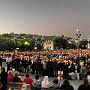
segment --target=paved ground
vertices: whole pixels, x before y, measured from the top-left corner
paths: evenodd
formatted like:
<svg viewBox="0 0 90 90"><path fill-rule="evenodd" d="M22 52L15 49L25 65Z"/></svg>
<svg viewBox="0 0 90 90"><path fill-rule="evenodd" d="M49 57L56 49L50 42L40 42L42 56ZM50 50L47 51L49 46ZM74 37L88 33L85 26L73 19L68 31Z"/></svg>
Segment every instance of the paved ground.
<svg viewBox="0 0 90 90"><path fill-rule="evenodd" d="M70 83L74 88L76 90L78 89L79 85L81 85L83 81L81 80L69 80ZM55 77L49 77L49 81L52 82L53 81ZM35 77L34 79L35 75L31 74L30 74L30 77L33 78L34 81ZM62 84L64 80L60 80L59 83L60 81L60 86ZM43 76L40 76L40 80L43 80ZM21 78L23 79L21 80L23 80L25 76Z"/></svg>

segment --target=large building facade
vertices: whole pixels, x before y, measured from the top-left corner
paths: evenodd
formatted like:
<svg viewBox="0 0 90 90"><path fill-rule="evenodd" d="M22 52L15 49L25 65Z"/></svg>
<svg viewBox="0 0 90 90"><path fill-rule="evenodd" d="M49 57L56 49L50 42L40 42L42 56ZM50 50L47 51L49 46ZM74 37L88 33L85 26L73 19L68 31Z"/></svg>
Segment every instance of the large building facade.
<svg viewBox="0 0 90 90"><path fill-rule="evenodd" d="M52 40L46 40L43 45L45 51L46 50L54 50L54 44Z"/></svg>

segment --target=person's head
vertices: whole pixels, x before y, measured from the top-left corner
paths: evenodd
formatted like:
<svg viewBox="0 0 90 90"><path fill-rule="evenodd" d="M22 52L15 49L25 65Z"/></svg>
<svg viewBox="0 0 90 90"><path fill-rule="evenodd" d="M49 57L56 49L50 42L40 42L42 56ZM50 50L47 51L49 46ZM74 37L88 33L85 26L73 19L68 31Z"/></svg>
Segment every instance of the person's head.
<svg viewBox="0 0 90 90"><path fill-rule="evenodd" d="M88 80L86 79L88 78L84 78L83 83L85 84L89 84Z"/></svg>
<svg viewBox="0 0 90 90"><path fill-rule="evenodd" d="M64 86L65 85L69 85L70 84L68 80L67 79L63 81Z"/></svg>
<svg viewBox="0 0 90 90"><path fill-rule="evenodd" d="M38 80L39 79L39 75L35 75L35 79Z"/></svg>
<svg viewBox="0 0 90 90"><path fill-rule="evenodd" d="M8 75L13 75L11 69L9 72L8 70Z"/></svg>
<svg viewBox="0 0 90 90"><path fill-rule="evenodd" d="M29 74L26 74L26 77L29 78Z"/></svg>
<svg viewBox="0 0 90 90"><path fill-rule="evenodd" d="M58 79L54 79L53 82L54 84L58 84Z"/></svg>
<svg viewBox="0 0 90 90"><path fill-rule="evenodd" d="M48 76L44 76L44 82L48 82Z"/></svg>
<svg viewBox="0 0 90 90"><path fill-rule="evenodd" d="M5 68L3 66L2 71L5 71Z"/></svg>

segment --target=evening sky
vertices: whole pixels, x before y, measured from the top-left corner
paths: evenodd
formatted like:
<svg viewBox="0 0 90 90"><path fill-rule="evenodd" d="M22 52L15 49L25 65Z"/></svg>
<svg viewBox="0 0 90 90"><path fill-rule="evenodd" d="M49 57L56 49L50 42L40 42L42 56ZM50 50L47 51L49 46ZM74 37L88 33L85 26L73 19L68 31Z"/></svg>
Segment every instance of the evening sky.
<svg viewBox="0 0 90 90"><path fill-rule="evenodd" d="M0 0L0 33L9 33L13 32L18 33L28 33L32 34L47 35L63 35L72 37L76 37L76 30L79 29L81 33L83 38L88 38L88 37L90 30L90 0Z"/></svg>

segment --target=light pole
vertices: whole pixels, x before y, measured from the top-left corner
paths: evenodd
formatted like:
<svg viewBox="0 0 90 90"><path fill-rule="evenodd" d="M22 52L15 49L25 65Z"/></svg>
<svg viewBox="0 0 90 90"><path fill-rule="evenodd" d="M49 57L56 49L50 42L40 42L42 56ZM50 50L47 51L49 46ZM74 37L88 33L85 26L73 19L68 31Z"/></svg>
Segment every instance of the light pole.
<svg viewBox="0 0 90 90"><path fill-rule="evenodd" d="M79 62L79 46L81 34L78 28L77 30L77 34L76 32L77 40L77 48L78 60Z"/></svg>

